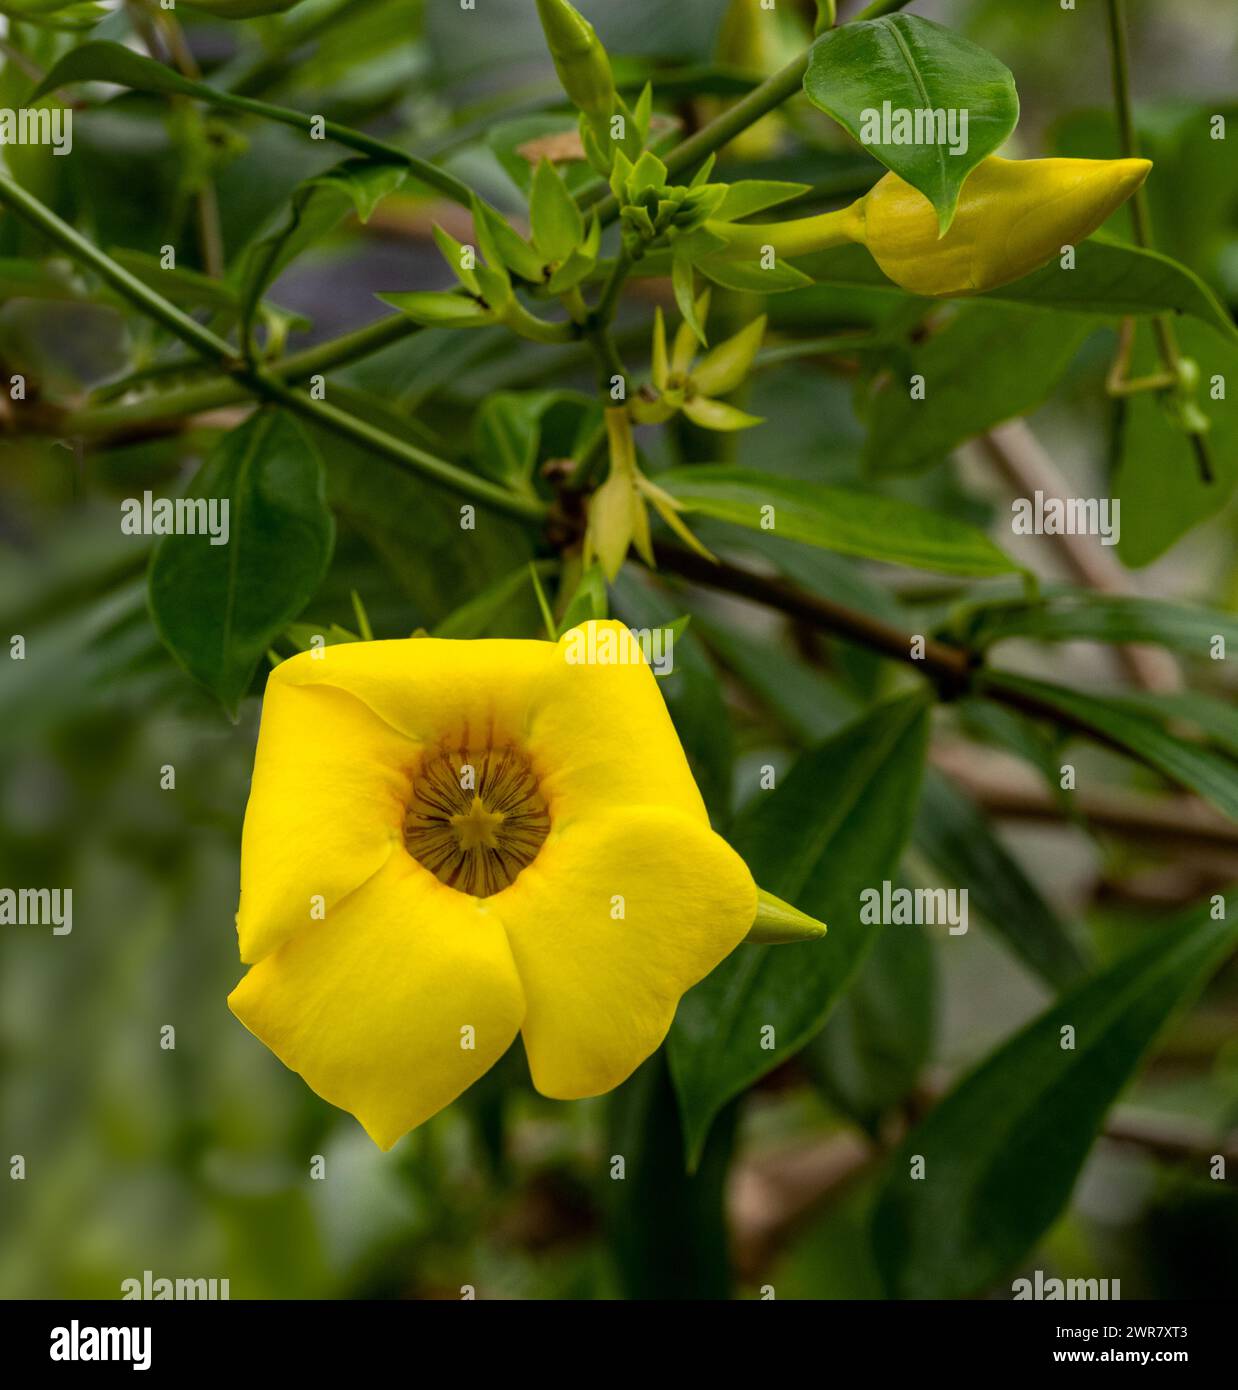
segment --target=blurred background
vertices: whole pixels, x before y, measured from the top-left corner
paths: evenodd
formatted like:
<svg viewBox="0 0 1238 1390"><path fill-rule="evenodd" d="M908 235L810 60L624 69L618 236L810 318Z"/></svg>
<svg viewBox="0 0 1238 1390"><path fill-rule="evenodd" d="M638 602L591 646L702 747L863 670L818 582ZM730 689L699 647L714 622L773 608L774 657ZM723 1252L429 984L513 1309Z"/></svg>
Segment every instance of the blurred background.
<svg viewBox="0 0 1238 1390"><path fill-rule="evenodd" d="M820 1039L730 1110L700 1174L686 1179L666 1063L658 1055L613 1097L560 1105L532 1092L519 1047L458 1102L384 1155L239 1026L224 1001L241 973L234 934L240 832L257 727L259 682L233 725L164 652L145 609L146 539L119 533L120 499L179 491L229 410L173 431L79 446L0 434L0 641L25 636L24 662L0 650L0 883L73 887L73 932L0 927L0 1158L24 1157L25 1180L0 1175L0 1297L111 1297L129 1277L228 1277L232 1298L460 1297L575 1298L757 1294L771 1284L780 1298L879 1297L865 1214L886 1136L857 1091L907 1046L917 1050L916 1086L899 1097L895 1118L913 1119L926 1096L1045 1005L1046 989L983 929L949 942L925 934L921 970L934 989L840 1006ZM306 0L286 15L239 26L179 13L209 82L361 126L419 153L438 154L500 206L517 209L520 196L486 135L499 119L538 115L559 98L531 0L491 0L464 44L455 6L400 0ZM1238 1294L1238 1198L1182 1160L1238 1120L1238 990L1230 977L1175 1031L1092 1155L1070 1209L1027 1261L1027 1270L1120 1277L1123 1297ZM72 159L9 151L41 196L101 245L152 257L170 240L200 269L208 253L195 237L194 178L212 171L225 249L236 249L276 213L296 183L340 157L288 130L131 93L76 117ZM723 828L755 786L753 770L837 729L884 679L876 660L718 600L702 600L667 696L716 821ZM351 589L361 594L378 637L432 627L532 553L524 532L498 525L485 551L456 545L455 503L332 439L324 448L339 537L330 574L305 617L352 625ZM1238 160L1227 185L1181 135L1193 113L1227 111L1235 141L1236 11L1222 0L1132 5L1132 57L1140 127L1158 170L1150 186L1158 246L1190 264L1227 303L1238 301ZM1179 844L1171 827L1134 837L1036 815L1031 794L998 818L1002 839L1064 920L1105 958L1125 949L1165 913L1236 877L1238 837L1228 825ZM1000 0L923 0L914 12L954 25L1013 69L1024 110L1013 152L1104 155L1116 151L1100 18ZM410 436L460 446L478 405L494 392L538 384L590 388L591 368L579 354L469 334L423 334L332 376L416 414ZM46 397L72 401L144 361L143 327L108 304L15 283L12 262L47 250L8 215L0 216L0 368L24 373ZM443 285L424 199L389 199L365 228L349 225L285 273L269 297L294 317L293 346L325 339L379 316L375 292ZM770 71L785 53L720 50L726 0L581 2L623 71L648 72L687 126L707 119L724 98L701 73ZM858 478L864 437L847 374L791 362L755 380L748 409L777 421L776 451L758 430L736 441L737 461L827 482ZM1232 608L1238 597L1238 535L1229 509L1162 554L1132 514L1125 544L1142 592ZM872 169L820 115L798 105L758 126L730 156L771 177L806 177L848 200L872 182ZM1032 426L1084 493L1106 470L1102 384L1114 344L1094 337ZM965 449L947 467L889 484L897 494L987 525L1009 505L1000 483ZM804 551L803 582L931 616L951 592ZM11 106L75 36L25 28L21 45L0 50L0 104ZM1027 777L992 741L983 759L950 728L939 746L983 804ZM683 612L685 598L625 574L615 593L620 616ZM860 305L833 291L798 311L822 332L855 327ZM1086 679L1114 653L1077 644L1052 649L1053 677ZM1129 765L1092 748L1078 757L1122 795L1147 791ZM538 631L532 592L518 593L498 626L509 637ZM612 1183L609 1157L643 1153L639 1181ZM788 44L801 44L812 7L783 4ZM627 309L634 343L648 336L648 304ZM94 35L124 36L120 9ZM1044 672L1045 653L1028 649L1025 669ZM1031 562L1053 576L1042 545Z"/></svg>

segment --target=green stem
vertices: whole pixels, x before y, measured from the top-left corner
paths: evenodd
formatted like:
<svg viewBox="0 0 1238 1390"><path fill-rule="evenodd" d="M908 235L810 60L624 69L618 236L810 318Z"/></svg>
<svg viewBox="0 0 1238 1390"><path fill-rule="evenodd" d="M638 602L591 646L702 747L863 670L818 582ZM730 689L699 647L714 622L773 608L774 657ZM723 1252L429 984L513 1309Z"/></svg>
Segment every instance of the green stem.
<svg viewBox="0 0 1238 1390"><path fill-rule="evenodd" d="M105 435L120 431L144 430L164 422L178 421L202 412L232 405L248 399L251 393L231 377L218 378L178 390L162 392L134 402L86 407L62 417L63 433L71 437ZM329 341L286 356L265 365L266 375L285 382L307 378L364 358L422 330L422 326L399 314L394 314Z"/></svg>
<svg viewBox="0 0 1238 1390"><path fill-rule="evenodd" d="M1127 158L1138 157L1138 141L1130 92L1130 63L1125 0L1106 0L1113 95L1122 153ZM1170 314L1159 314L1152 319L1152 326L1160 360L1177 385L1182 379L1181 356L1174 326ZM1152 249L1153 239L1146 187L1140 186L1131 200L1131 217L1135 241L1141 248ZM1188 437L1195 455L1201 478L1206 484L1213 481L1210 452L1202 432L1189 430Z"/></svg>
<svg viewBox="0 0 1238 1390"><path fill-rule="evenodd" d="M685 174L799 91L807 70L811 48L809 48L671 151L664 161L670 174ZM853 22L875 19L903 8L909 0L876 0L854 16ZM596 202L596 209L603 226L613 221L620 211L617 201L611 194Z"/></svg>
<svg viewBox="0 0 1238 1390"><path fill-rule="evenodd" d="M541 520L548 509L539 499L517 496L489 480L476 476L383 431L354 416L293 389L263 369L239 361L233 347L152 290L102 252L5 174L0 173L0 199L80 262L88 266L138 309L158 322L205 357L221 363L252 395L284 404L294 412L460 494L524 520Z"/></svg>
<svg viewBox="0 0 1238 1390"><path fill-rule="evenodd" d="M222 91L174 74L176 86L168 88L180 94L221 108L255 116L309 132L316 138L324 136L332 141L381 161L404 164L418 180L466 208L471 207L474 194L466 184L436 165L350 127L327 120L319 122L319 118L288 108Z"/></svg>

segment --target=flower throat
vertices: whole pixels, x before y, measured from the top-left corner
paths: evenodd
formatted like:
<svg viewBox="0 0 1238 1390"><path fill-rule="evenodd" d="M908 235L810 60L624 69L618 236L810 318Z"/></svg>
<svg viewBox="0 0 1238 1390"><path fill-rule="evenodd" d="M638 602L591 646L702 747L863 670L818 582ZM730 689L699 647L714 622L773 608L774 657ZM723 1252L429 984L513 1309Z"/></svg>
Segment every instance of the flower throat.
<svg viewBox="0 0 1238 1390"><path fill-rule="evenodd" d="M486 897L503 890L535 858L549 831L549 812L528 758L511 744L498 747L429 750L413 779L412 795L404 820L405 842L409 853L446 885L471 896Z"/></svg>

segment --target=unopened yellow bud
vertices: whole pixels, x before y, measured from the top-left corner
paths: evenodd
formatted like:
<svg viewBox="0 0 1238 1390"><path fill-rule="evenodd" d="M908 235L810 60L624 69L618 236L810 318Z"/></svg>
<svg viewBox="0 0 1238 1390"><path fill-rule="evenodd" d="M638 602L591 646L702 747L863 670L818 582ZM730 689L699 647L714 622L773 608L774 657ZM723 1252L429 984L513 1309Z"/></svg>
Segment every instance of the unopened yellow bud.
<svg viewBox="0 0 1238 1390"><path fill-rule="evenodd" d="M1152 165L1145 159L1092 160L1054 159L1014 161L991 156L978 165L964 182L951 228L939 238L937 214L927 197L893 173L886 174L865 196L844 209L773 224L706 222L706 230L726 243L722 259L753 260L771 246L780 258L796 258L854 241L865 245L883 272L894 282L912 293L928 296L960 296L988 291L1024 277L1091 234L1142 185Z"/></svg>
<svg viewBox="0 0 1238 1390"><path fill-rule="evenodd" d="M1029 274L1092 233L1143 184L1151 165L1144 159L1095 160L1053 159L1014 161L993 156L981 162L963 184L953 224L939 239L937 214L926 196L892 173L882 178L862 201L864 220L862 239L885 275L912 293L933 296L955 296L992 290Z"/></svg>

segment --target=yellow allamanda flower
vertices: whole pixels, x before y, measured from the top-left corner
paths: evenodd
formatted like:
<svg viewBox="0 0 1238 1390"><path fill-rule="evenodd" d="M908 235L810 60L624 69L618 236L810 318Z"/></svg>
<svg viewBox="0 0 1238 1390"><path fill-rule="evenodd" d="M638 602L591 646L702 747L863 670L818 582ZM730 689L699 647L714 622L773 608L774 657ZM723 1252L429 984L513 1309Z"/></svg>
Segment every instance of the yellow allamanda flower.
<svg viewBox="0 0 1238 1390"><path fill-rule="evenodd" d="M249 970L228 999L235 1016L323 1098L353 1113L382 1149L445 1106L497 1061L521 1033L534 1083L547 1096L566 1099L596 1095L617 1086L663 1041L680 997L745 939L777 940L785 905L761 895L774 909L762 933L756 885L741 858L713 830L654 678L633 635L618 622L588 622L557 641L417 639L352 643L303 653L277 666L268 681L242 844L238 945Z"/></svg>
<svg viewBox="0 0 1238 1390"><path fill-rule="evenodd" d="M972 170L963 184L953 222L944 236L939 234L936 210L922 193L891 172L882 177L866 195L845 209L772 224L706 223L706 229L726 245L715 258L756 261L767 246L791 259L850 242L864 244L885 275L908 292L928 296L963 296L995 289L1028 275L1091 234L1142 185L1152 165L1144 159L1095 160L1059 158L1014 161L991 155Z"/></svg>

